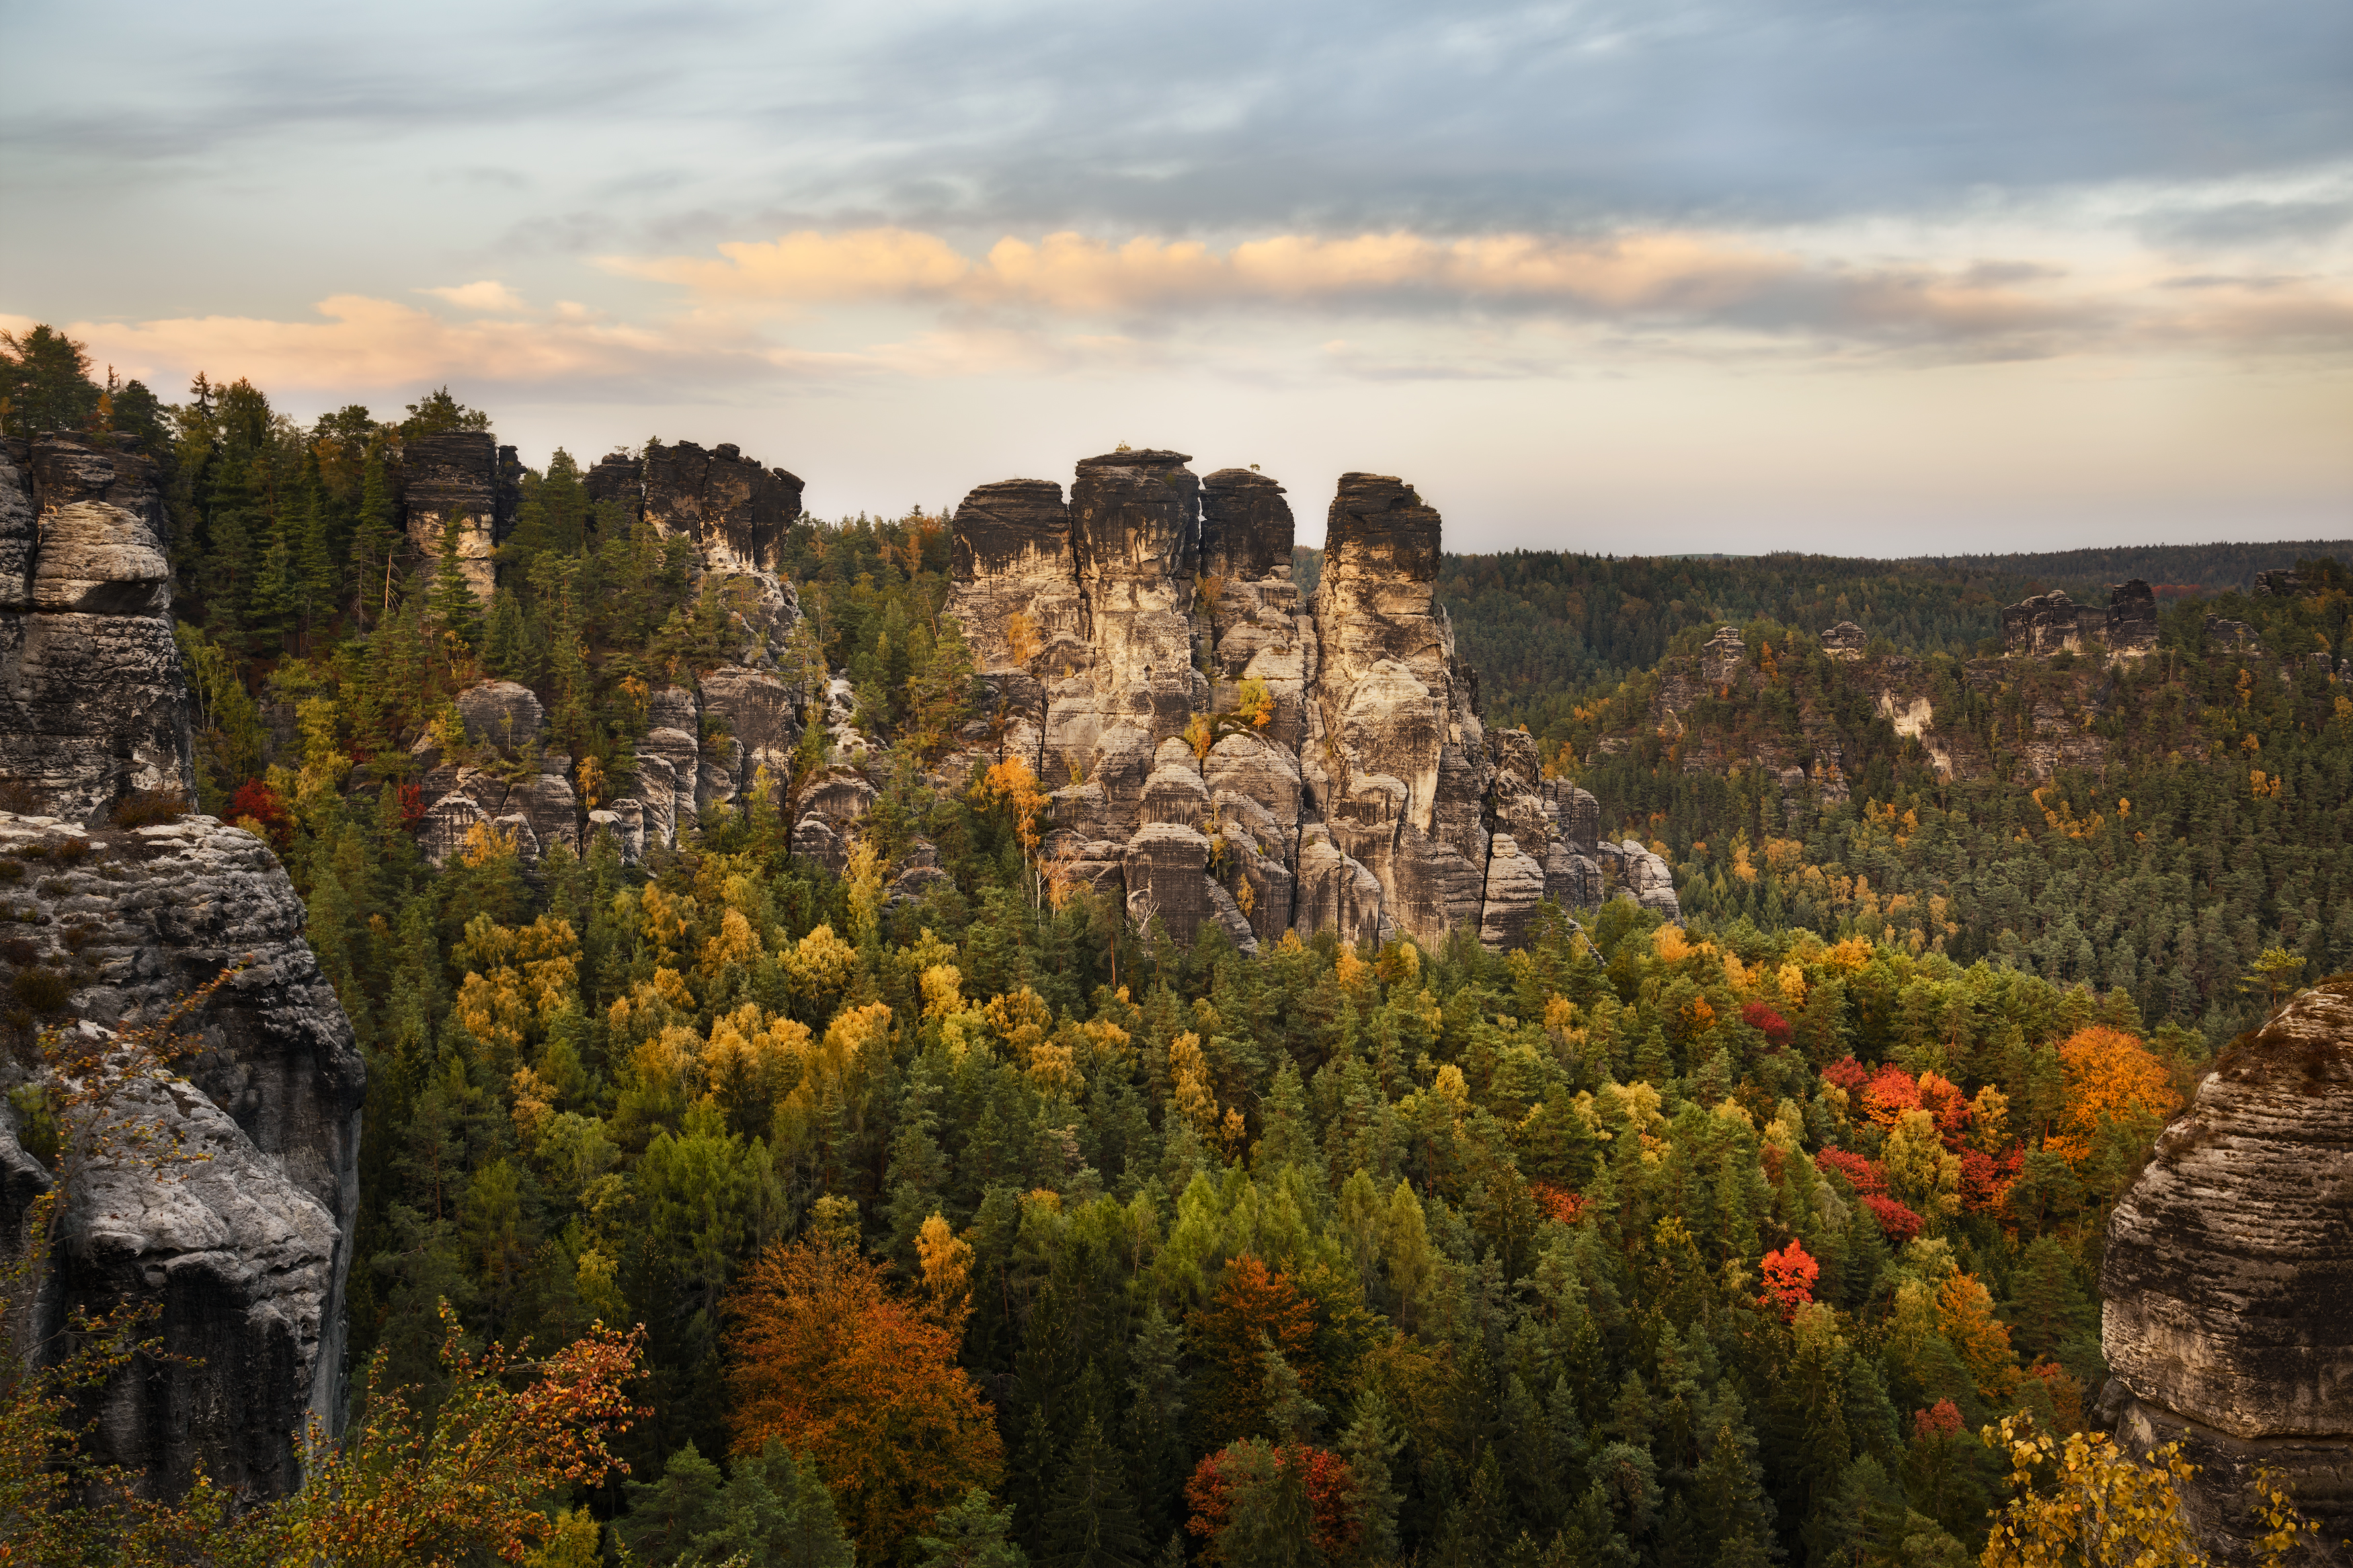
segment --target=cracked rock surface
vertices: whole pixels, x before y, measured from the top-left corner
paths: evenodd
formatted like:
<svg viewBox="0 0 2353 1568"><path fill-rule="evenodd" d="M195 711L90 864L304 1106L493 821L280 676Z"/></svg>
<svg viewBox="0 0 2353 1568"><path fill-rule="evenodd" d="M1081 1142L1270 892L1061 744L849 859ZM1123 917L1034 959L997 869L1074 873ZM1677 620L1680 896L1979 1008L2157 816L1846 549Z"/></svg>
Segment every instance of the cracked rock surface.
<svg viewBox="0 0 2353 1568"><path fill-rule="evenodd" d="M2335 981L2296 996L2265 1026L2235 1043L2200 1087L2190 1107L2160 1135L2150 1162L2111 1215L2102 1266L2103 1349L2113 1375L2102 1403L2124 1440L2145 1447L2178 1440L2200 1472L2184 1494L2193 1526L2211 1552L2244 1561L2261 1527L2249 1512L2247 1489L2258 1466L2279 1471L2330 1543L2353 1534L2353 981Z"/></svg>

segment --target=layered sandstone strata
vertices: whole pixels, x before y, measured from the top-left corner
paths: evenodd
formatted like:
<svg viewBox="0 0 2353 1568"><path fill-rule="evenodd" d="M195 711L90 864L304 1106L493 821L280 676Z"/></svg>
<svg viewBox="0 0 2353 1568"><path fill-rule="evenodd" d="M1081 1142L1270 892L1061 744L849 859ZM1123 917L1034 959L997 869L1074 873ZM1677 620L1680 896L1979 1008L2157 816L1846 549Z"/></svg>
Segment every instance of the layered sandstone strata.
<svg viewBox="0 0 2353 1568"><path fill-rule="evenodd" d="M2062 590L2032 596L2002 611L2005 652L2036 657L2083 650L2091 641L2100 641L2112 655L2137 655L2155 649L2158 629L2154 593L2147 582L2137 579L2111 586L2105 608L2079 605Z"/></svg>
<svg viewBox="0 0 2353 1568"><path fill-rule="evenodd" d="M2222 1057L2185 1113L2160 1135L2148 1165L2112 1214L2103 1261L2103 1352L2114 1373L2104 1404L2123 1438L2143 1448L2178 1440L2199 1470L2184 1494L2191 1521L2207 1548L2228 1560L2248 1560L2260 1528L2249 1488L2258 1467L2276 1471L2330 1544L2353 1535L2353 982L2337 981L2304 994Z"/></svg>
<svg viewBox="0 0 2353 1568"><path fill-rule="evenodd" d="M447 546L452 549L470 589L480 603L488 605L495 588L497 547L512 527L520 499L521 467L513 447L501 447L489 431L451 430L418 437L407 442L400 455L406 531L410 545L427 561L437 559Z"/></svg>
<svg viewBox="0 0 2353 1568"><path fill-rule="evenodd" d="M51 436L33 443L0 442L0 784L16 786L18 804L79 823L101 818L127 794L163 791L191 798L190 707L171 622L168 529L153 463L137 454Z"/></svg>

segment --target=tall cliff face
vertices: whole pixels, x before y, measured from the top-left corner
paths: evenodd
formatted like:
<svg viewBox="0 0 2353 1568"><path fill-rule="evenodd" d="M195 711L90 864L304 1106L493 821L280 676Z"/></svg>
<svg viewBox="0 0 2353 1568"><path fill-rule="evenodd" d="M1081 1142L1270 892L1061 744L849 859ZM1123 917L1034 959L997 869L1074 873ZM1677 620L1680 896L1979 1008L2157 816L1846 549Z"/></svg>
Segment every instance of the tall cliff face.
<svg viewBox="0 0 2353 1568"><path fill-rule="evenodd" d="M216 1482L269 1495L297 1484L294 1436L311 1415L337 1428L346 1404L343 1290L357 1202L357 1142L365 1075L346 1018L302 937L304 909L278 860L252 836L199 816L127 830L110 826L116 803L135 793L191 796L187 696L172 633L162 509L142 458L47 438L30 447L0 447L0 763L24 812L0 812L0 909L8 918L0 979L16 1005L0 1025L0 1090L38 1079L37 1027L71 1026L99 1041L108 1028L150 1020L232 963L247 965L192 1023L200 1046L171 1076L115 1083L106 1114L205 1157L155 1172L147 1160L104 1161L79 1173L67 1193L46 1275L7 1317L23 1350L43 1344L73 1308L152 1302L164 1359L142 1358L94 1393L94 1455L143 1472L159 1491L184 1485L199 1459ZM0 1108L0 1247L21 1255L33 1203L56 1179L20 1142L16 1110Z"/></svg>
<svg viewBox="0 0 2353 1568"><path fill-rule="evenodd" d="M1311 611L1292 579L1293 516L1282 486L1261 474L1229 468L1197 480L1182 453L1145 449L1081 461L1067 506L1050 481L1010 480L977 488L957 510L950 611L965 628L994 708L966 727L965 750L943 769L951 783L1003 758L1024 761L1052 794L1052 828L1044 848L1056 873L1115 893L1139 923L1157 919L1183 942L1213 919L1247 952L1293 931L1378 942L1403 931L1430 942L1463 924L1497 944L1519 940L1540 899L1591 903L1601 889L1591 797L1546 779L1526 737L1488 737L1477 714L1474 679L1454 659L1451 632L1434 597L1440 519L1398 479L1352 474L1341 480L1318 597Z"/></svg>
<svg viewBox="0 0 2353 1568"><path fill-rule="evenodd" d="M171 623L167 526L153 467L145 458L58 437L0 444L0 784L16 784L40 809L78 823L102 817L121 796L144 790L192 794L190 710Z"/></svg>
<svg viewBox="0 0 2353 1568"><path fill-rule="evenodd" d="M2124 1439L2143 1448L2178 1440L2199 1470L2184 1499L2202 1543L2226 1560L2247 1560L2262 1525L2252 1516L2248 1486L2259 1466L2280 1473L2331 1545L2353 1535L2353 981L2335 981L2298 996L2264 1027L2234 1045L2200 1088L2189 1110L2161 1134L2150 1163L2111 1215L2102 1268L2103 1351L2114 1374L2103 1404Z"/></svg>

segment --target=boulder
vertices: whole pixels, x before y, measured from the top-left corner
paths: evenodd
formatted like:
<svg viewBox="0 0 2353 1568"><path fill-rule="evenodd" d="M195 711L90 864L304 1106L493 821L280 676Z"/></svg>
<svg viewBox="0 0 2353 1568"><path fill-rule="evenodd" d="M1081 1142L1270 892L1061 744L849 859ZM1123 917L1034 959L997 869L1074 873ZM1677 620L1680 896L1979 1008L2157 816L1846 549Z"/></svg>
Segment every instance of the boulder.
<svg viewBox="0 0 2353 1568"><path fill-rule="evenodd" d="M539 741L543 721L542 706L529 688L508 680L491 680L470 686L458 695L456 704L469 741L479 746L489 746L510 757Z"/></svg>
<svg viewBox="0 0 2353 1568"><path fill-rule="evenodd" d="M2263 1525L2251 1512L2248 1485L2259 1465L2276 1471L2329 1543L2353 1535L2353 981L2337 980L2299 994L2266 1025L2234 1043L2199 1087L2190 1107L2160 1135L2148 1163L2112 1213L2102 1258L2103 1352L2114 1375L2102 1403L2125 1441L2140 1449L2178 1439L2199 1471L2183 1491L2189 1518L2203 1546L2223 1561L2250 1561Z"/></svg>
<svg viewBox="0 0 2353 1568"><path fill-rule="evenodd" d="M55 1309L102 1313L132 1300L152 1303L157 1314L146 1330L160 1354L135 1356L128 1374L109 1380L93 1403L94 1434L102 1451L140 1456L144 1493L180 1494L201 1465L210 1481L241 1496L284 1496L302 1477L296 1439L311 1416L332 1421L340 1397L343 1239L335 1214L296 1184L195 1084L179 1078L124 1074L99 1107L105 1151L80 1168L69 1197ZM101 1048L111 1033L87 1022L77 1027ZM0 1141L14 1149L16 1138L0 1117Z"/></svg>

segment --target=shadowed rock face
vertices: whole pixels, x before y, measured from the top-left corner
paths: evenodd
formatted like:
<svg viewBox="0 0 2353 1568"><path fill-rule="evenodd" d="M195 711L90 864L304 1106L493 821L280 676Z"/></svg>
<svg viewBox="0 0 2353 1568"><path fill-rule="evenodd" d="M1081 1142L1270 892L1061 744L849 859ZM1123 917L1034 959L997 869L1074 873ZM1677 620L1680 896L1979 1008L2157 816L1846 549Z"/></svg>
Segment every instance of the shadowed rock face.
<svg viewBox="0 0 2353 1568"><path fill-rule="evenodd" d="M100 818L126 794L162 790L194 798L189 742L190 706L171 624L167 527L152 462L133 453L100 449L74 440L47 437L33 444L0 443L0 780L23 785L43 810L80 823Z"/></svg>
<svg viewBox="0 0 2353 1568"><path fill-rule="evenodd" d="M785 530L800 514L803 481L783 469L767 469L729 443L708 450L689 442L649 447L642 464L644 513L668 534L692 540L699 545L705 570L724 573L770 573L775 569Z"/></svg>
<svg viewBox="0 0 2353 1568"><path fill-rule="evenodd" d="M1202 575L1243 580L1289 576L1293 542L1293 520L1281 484L1250 469L1226 468L1213 472L1202 482Z"/></svg>
<svg viewBox="0 0 2353 1568"><path fill-rule="evenodd" d="M991 702L940 771L951 785L1006 759L1024 762L1052 794L1046 851L1059 879L1120 892L1134 920L1157 919L1180 942L1214 920L1247 952L1295 931L1378 943L1407 931L1428 942L1465 922L1496 944L1523 941L1542 899L1589 903L1602 893L1592 797L1544 774L1533 740L1486 733L1477 715L1474 678L1454 661L1451 629L1434 598L1440 518L1400 479L1351 473L1334 501L1324 574L1312 614L1292 580L1293 513L1278 482L1247 469L1223 468L1197 482L1184 454L1158 449L1111 453L1079 463L1068 507L1049 482L1012 479L974 489L955 515L953 614L964 627Z"/></svg>
<svg viewBox="0 0 2353 1568"><path fill-rule="evenodd" d="M442 431L406 442L401 460L406 534L412 546L428 561L439 556L448 523L458 521L457 554L472 593L486 606L495 588L495 551L512 525L519 500L520 467L512 447L501 447L488 431Z"/></svg>
<svg viewBox="0 0 2353 1568"><path fill-rule="evenodd" d="M134 829L75 834L56 819L0 815L0 857L46 868L11 896L32 918L0 968L50 972L72 987L67 1007L90 1028L149 1020L232 963L248 966L188 1025L201 1042L178 1081L126 1084L118 1115L177 1133L207 1160L173 1169L166 1183L135 1162L91 1169L70 1194L63 1238L36 1302L16 1303L8 1321L46 1337L76 1305L104 1311L123 1301L153 1301L165 1352L191 1361L138 1363L95 1395L97 1458L146 1472L153 1490L177 1490L199 1459L216 1482L276 1496L300 1483L294 1436L311 1415L338 1431L348 1402L343 1291L358 1203L357 1154L365 1073L346 1017L302 935L305 910L274 856L253 836L204 816ZM0 1110L0 1164L11 1171L0 1192L0 1247L21 1250L28 1203L50 1180L18 1147L11 1118ZM27 1072L21 1056L0 1060L0 1078L12 1086ZM78 859L59 860L69 841L87 845Z"/></svg>
<svg viewBox="0 0 2353 1568"><path fill-rule="evenodd" d="M2110 587L2110 602L2105 609L2075 604L2063 590L2034 596L2002 611L2005 652L2040 657L2063 651L2080 651L2092 638L2104 642L2111 654L2140 654L2156 648L2158 618L2153 591L2146 582L2137 579Z"/></svg>
<svg viewBox="0 0 2353 1568"><path fill-rule="evenodd" d="M2200 1088L2189 1110L2161 1134L2149 1164L2112 1214L2103 1261L2103 1351L2114 1374L2102 1404L2125 1440L2148 1446L2179 1440L2200 1472L2185 1493L2191 1522L2210 1552L2243 1561L2262 1526L2249 1514L2246 1488L2260 1465L2280 1471L2329 1543L2353 1534L2353 982L2337 981L2296 997L2266 1026L2235 1044Z"/></svg>
<svg viewBox="0 0 2353 1568"><path fill-rule="evenodd" d="M152 465L137 455L52 437L0 446L0 772L37 798L46 815L0 814L0 857L20 869L6 900L17 935L0 955L0 984L37 970L68 993L65 1012L90 1032L150 1020L234 963L247 965L185 1029L201 1041L175 1080L126 1079L110 1114L207 1155L160 1182L145 1163L98 1163L76 1179L47 1273L6 1317L24 1352L47 1342L72 1310L151 1302L168 1360L139 1362L90 1394L92 1457L143 1472L153 1491L178 1490L199 1461L217 1484L267 1497L300 1484L294 1437L311 1416L339 1431L346 1402L343 1288L357 1205L356 1155L365 1074L347 1019L302 935L306 911L278 859L253 836L202 816L126 830L107 826L121 797L135 791L193 798L187 696L172 629L165 525ZM54 1178L19 1145L15 1112L0 1105L0 1250L21 1257L30 1206ZM39 1070L28 1031L0 1054L0 1090Z"/></svg>

